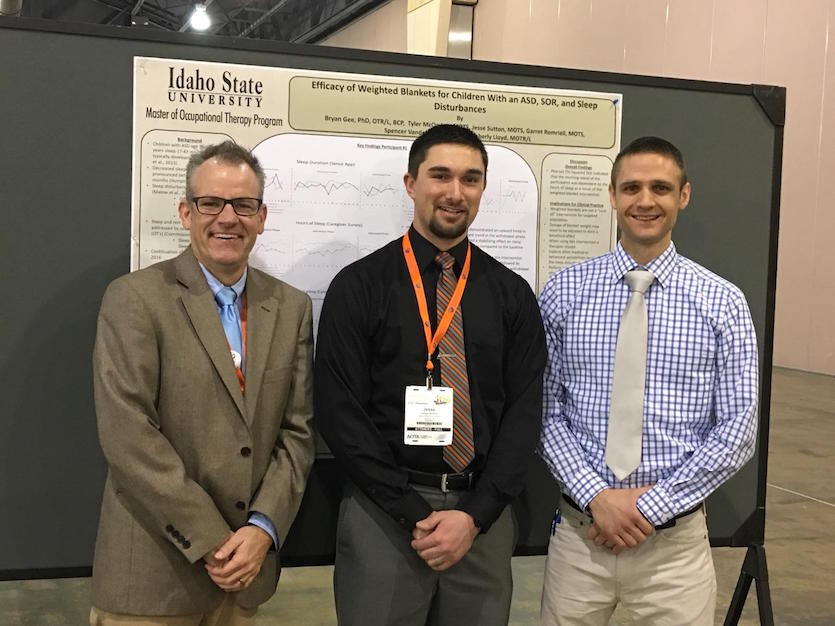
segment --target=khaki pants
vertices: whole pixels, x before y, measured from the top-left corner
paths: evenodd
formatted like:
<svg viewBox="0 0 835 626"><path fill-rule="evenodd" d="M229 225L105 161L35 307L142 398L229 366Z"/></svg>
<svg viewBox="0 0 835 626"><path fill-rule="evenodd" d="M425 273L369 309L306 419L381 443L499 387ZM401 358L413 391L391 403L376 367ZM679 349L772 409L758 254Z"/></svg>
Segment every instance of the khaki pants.
<svg viewBox="0 0 835 626"><path fill-rule="evenodd" d="M560 507L562 518L550 540L546 566L541 612L542 623L548 626L605 626L618 604L632 623L651 626L705 626L713 624L716 599L716 582L703 510L680 519L674 527L657 531L639 546L615 555L607 548L596 545L585 537L592 519L563 502Z"/></svg>
<svg viewBox="0 0 835 626"><path fill-rule="evenodd" d="M197 614L173 616L139 616L111 613L92 607L90 615L90 626L254 626L256 609L245 609L235 603L234 594L228 594L223 602L214 610L205 614Z"/></svg>

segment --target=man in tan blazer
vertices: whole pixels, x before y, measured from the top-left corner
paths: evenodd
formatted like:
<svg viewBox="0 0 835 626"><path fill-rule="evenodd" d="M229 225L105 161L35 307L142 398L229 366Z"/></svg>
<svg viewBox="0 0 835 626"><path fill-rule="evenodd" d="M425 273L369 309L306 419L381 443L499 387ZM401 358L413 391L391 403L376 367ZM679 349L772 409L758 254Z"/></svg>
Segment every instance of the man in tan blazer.
<svg viewBox="0 0 835 626"><path fill-rule="evenodd" d="M250 152L230 142L208 147L190 159L186 178L187 194L178 207L183 226L190 231L191 246L179 256L115 280L106 290L100 311L94 357L95 401L100 439L108 467L94 561L91 624L252 624L256 607L272 597L280 574L277 553L297 512L314 454L311 420L312 312L309 296L247 265L249 254L265 223L264 172ZM232 287L236 325L220 321L228 311L214 296L225 287ZM229 351L236 327L243 354Z"/></svg>

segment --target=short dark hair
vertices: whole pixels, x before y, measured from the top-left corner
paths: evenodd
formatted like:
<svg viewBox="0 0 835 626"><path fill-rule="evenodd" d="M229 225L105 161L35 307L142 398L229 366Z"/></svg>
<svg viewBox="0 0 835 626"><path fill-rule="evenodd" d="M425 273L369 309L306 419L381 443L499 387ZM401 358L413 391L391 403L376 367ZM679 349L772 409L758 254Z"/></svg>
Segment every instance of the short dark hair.
<svg viewBox="0 0 835 626"><path fill-rule="evenodd" d="M259 185L259 196L263 197L265 182L265 174L257 158L248 150L230 140L217 144L209 145L191 156L188 162L186 172L186 198L190 200L193 196L191 185L193 173L200 165L213 158L217 158L222 163L232 165L244 163L250 167L255 174Z"/></svg>
<svg viewBox="0 0 835 626"><path fill-rule="evenodd" d="M682 186L688 182L688 178L683 155L677 147L665 139L653 136L646 136L635 139L619 152L613 164L611 175L611 182L613 186L615 185L621 162L623 158L631 155L652 153L665 156L673 160L681 171L680 184Z"/></svg>
<svg viewBox="0 0 835 626"><path fill-rule="evenodd" d="M413 178L417 177L420 164L424 161L430 148L435 145L442 144L458 144L468 146L479 151L481 155L486 175L488 156L484 144L477 134L463 126L451 124L439 124L428 129L414 140L410 149L408 164L408 172Z"/></svg>

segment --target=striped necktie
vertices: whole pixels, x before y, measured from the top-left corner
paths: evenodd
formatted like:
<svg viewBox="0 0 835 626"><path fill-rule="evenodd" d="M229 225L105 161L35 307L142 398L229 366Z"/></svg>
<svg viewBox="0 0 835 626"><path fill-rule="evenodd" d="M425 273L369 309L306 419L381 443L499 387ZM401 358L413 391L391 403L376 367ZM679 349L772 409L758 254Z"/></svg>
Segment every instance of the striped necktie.
<svg viewBox="0 0 835 626"><path fill-rule="evenodd" d="M454 435L452 444L444 448L443 455L444 461L457 472L461 472L470 464L474 457L474 441L469 388L463 330L463 319L460 305L456 311L446 333L439 344L439 354L443 356L440 369L442 385L453 388L454 392L453 422ZM437 283L437 318L440 320L450 303L457 281L453 268L454 259L448 252L441 252L435 258L435 262L442 270Z"/></svg>

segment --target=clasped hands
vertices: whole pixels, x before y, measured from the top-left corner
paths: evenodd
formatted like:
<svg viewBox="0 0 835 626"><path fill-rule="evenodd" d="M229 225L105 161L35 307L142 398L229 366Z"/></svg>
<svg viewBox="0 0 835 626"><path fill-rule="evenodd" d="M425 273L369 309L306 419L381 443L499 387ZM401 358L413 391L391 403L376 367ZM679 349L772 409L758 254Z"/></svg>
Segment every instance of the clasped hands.
<svg viewBox="0 0 835 626"><path fill-rule="evenodd" d="M654 528L637 507L637 499L652 487L644 486L639 488L621 489L608 488L601 491L591 500L589 507L594 520L586 536L598 546L605 546L617 555L627 549L636 547L642 543L654 532Z"/></svg>
<svg viewBox="0 0 835 626"><path fill-rule="evenodd" d="M412 534L413 538L411 546L432 570L445 571L462 559L470 549L479 531L470 515L462 510L441 510L434 511L426 518L417 522Z"/></svg>
<svg viewBox="0 0 835 626"><path fill-rule="evenodd" d="M208 574L215 584L224 591L231 592L241 591L249 586L259 572L267 553L273 542L271 537L262 529L253 525L245 525L233 533L231 532L220 546L203 557Z"/></svg>

